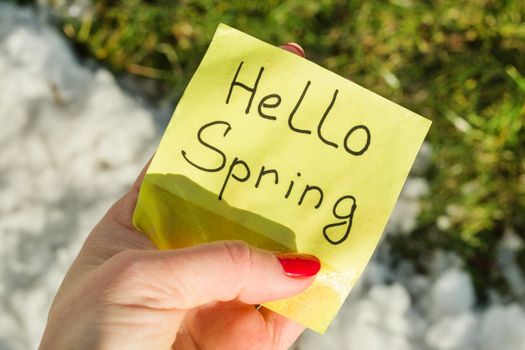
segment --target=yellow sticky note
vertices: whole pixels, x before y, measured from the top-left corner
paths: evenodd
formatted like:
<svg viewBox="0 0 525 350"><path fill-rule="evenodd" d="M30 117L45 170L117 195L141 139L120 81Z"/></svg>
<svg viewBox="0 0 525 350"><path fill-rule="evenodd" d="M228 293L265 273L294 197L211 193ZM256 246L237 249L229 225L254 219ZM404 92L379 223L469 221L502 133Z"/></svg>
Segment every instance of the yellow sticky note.
<svg viewBox="0 0 525 350"><path fill-rule="evenodd" d="M417 153L430 126L430 121L347 80L303 58L263 42L226 25L220 24L208 49L177 107L144 179L133 219L134 225L145 234L161 249L173 249L217 240L240 239L258 247L274 251L296 251L315 255L322 261L322 269L309 289L296 297L270 302L263 305L320 333L325 331L372 255Z"/></svg>

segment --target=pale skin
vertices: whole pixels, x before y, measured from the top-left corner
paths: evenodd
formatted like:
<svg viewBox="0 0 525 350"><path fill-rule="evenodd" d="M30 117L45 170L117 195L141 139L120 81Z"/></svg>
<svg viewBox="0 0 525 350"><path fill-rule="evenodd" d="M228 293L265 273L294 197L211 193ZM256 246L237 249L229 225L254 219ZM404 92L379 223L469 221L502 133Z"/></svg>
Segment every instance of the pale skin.
<svg viewBox="0 0 525 350"><path fill-rule="evenodd" d="M258 304L295 295L306 289L315 277L292 277L286 274L274 253L254 248L242 242L224 241L183 249L158 251L148 238L133 227L131 219L146 166L128 193L116 202L88 236L81 250L67 273L50 309L47 325L40 346L41 350L88 349L288 349L303 331L304 327L265 308L255 308ZM292 45L282 45L283 49L304 56L301 49Z"/></svg>

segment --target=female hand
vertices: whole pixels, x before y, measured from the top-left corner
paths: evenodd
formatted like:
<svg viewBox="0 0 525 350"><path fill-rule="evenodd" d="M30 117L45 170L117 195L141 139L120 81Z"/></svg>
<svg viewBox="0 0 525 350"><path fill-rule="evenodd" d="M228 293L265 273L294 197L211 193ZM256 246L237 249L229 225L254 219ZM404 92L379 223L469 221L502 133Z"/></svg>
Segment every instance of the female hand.
<svg viewBox="0 0 525 350"><path fill-rule="evenodd" d="M232 349L284 349L289 347L303 331L303 327L269 310L255 308L257 304L298 294L309 286L321 266L315 257L303 255L278 255L251 247L240 241L223 241L185 249L158 251L147 237L134 229L131 220L146 167L129 192L114 205L89 235L61 285L51 308L40 349ZM283 48L294 53L305 55L297 44L286 44Z"/></svg>

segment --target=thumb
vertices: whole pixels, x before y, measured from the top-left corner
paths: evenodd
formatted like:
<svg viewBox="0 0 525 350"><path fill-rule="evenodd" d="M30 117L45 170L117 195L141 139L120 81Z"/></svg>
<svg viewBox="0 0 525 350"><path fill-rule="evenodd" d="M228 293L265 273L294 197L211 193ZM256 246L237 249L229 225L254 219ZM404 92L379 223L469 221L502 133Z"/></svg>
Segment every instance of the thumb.
<svg viewBox="0 0 525 350"><path fill-rule="evenodd" d="M159 303L159 305L146 305L150 307L186 310L215 301L226 301L237 300L249 304L258 304L268 301L292 296L306 289L312 282L320 267L320 261L312 255L292 254L276 255L270 252L255 248L241 241L221 241L183 249L159 251L127 251L112 258L120 261L117 265L121 280L126 282L127 298L137 297L133 287L141 287L148 286L155 294L155 298L146 298L150 302ZM138 300L122 300L121 302L136 303ZM144 301L144 294L139 301Z"/></svg>

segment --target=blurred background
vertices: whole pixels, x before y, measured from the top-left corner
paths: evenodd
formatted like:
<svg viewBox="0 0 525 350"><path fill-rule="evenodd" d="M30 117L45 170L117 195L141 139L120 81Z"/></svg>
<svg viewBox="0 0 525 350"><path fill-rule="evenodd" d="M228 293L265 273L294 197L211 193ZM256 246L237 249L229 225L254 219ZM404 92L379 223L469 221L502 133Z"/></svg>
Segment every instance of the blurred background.
<svg viewBox="0 0 525 350"><path fill-rule="evenodd" d="M122 195L153 152L181 94L200 61L218 23L223 22L275 45L297 41L311 60L434 121L390 221L379 249L325 336L306 331L294 349L346 349L525 350L525 3L521 0L420 1L414 0L223 1L199 0L167 1L112 0L3 1L0 9L0 350L36 349L45 324L48 307L65 272L92 227L115 199Z"/></svg>

